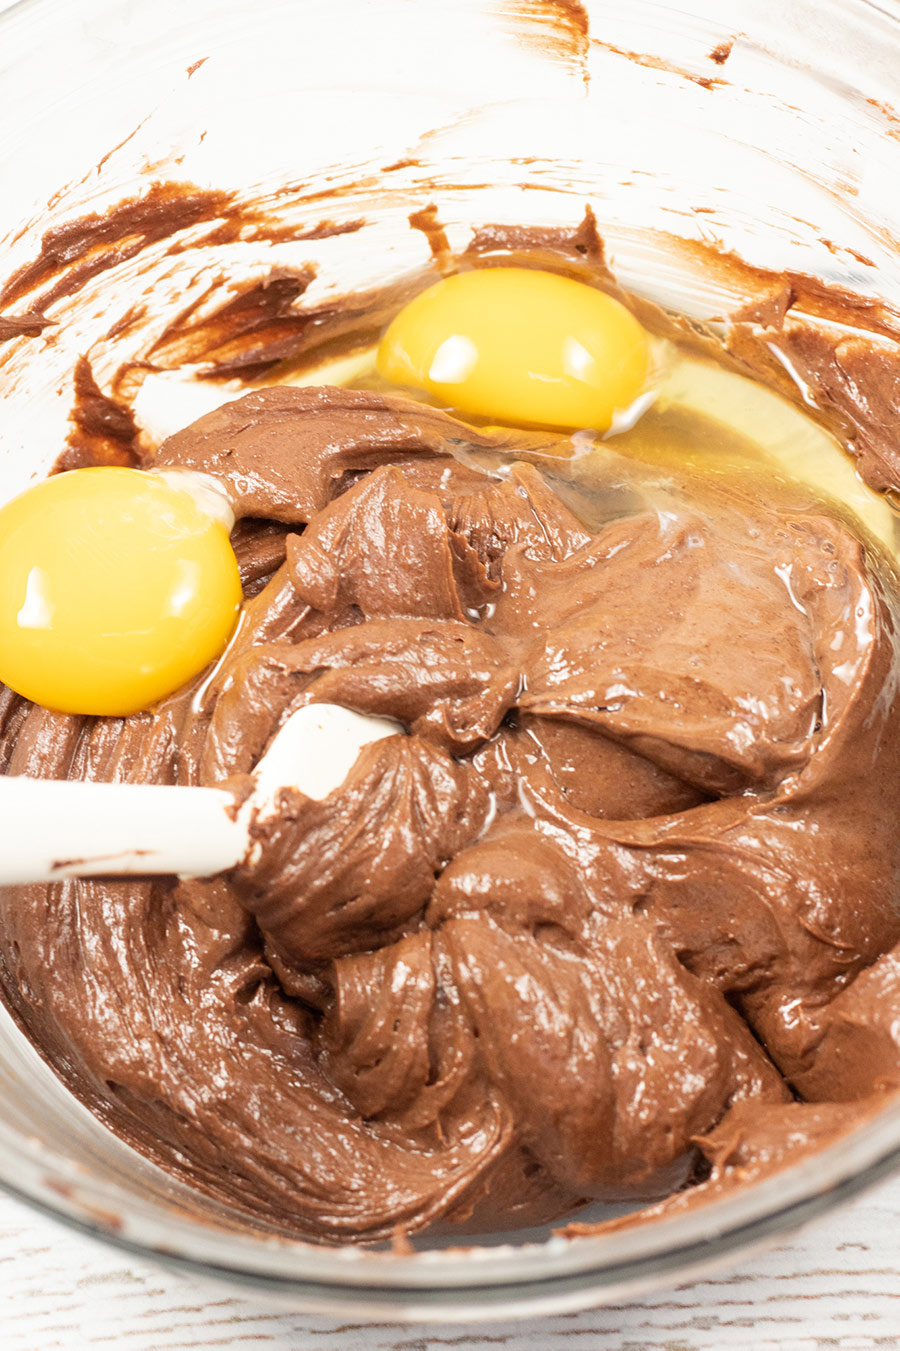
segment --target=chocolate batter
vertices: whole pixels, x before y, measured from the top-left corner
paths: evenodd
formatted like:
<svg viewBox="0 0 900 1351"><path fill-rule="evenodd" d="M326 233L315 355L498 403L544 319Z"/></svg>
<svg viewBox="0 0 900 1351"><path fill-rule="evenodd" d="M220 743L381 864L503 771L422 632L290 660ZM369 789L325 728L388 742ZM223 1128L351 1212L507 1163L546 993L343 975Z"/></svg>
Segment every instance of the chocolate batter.
<svg viewBox="0 0 900 1351"><path fill-rule="evenodd" d="M4 692L0 706L0 768L11 774L241 786L289 712L314 700L397 718L405 732L366 748L343 786L321 803L286 790L256 866L207 881L76 881L0 892L0 971L6 998L61 1075L119 1133L264 1226L328 1241L371 1240L443 1223L479 1232L565 1217L590 1200L685 1200L741 1183L826 1140L900 1087L900 845L894 797L900 763L898 585L891 563L803 489L748 477L673 477L606 452L574 462L568 443L477 431L434 409L369 392L271 387L225 406L164 443L155 462L212 472L226 484L240 522L235 537L249 597L237 635L217 668L150 712L123 720L59 717Z"/></svg>

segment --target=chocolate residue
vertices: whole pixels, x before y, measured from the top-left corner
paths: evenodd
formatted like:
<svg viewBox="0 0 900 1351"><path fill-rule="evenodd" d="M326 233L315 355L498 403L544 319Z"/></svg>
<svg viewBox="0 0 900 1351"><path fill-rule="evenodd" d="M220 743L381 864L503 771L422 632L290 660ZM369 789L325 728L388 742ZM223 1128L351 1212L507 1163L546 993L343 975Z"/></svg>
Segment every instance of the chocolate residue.
<svg viewBox="0 0 900 1351"><path fill-rule="evenodd" d="M681 241L681 251L717 273L735 289L754 298L722 319L723 351L738 362L737 368L752 374L778 390L835 433L855 459L862 478L875 490L895 489L900 482L900 451L896 431L900 414L900 311L886 302L828 284L812 276L787 271L777 277L728 253L689 241Z"/></svg>
<svg viewBox="0 0 900 1351"><path fill-rule="evenodd" d="M47 327L52 325L54 321L39 313L33 311L15 315L0 315L0 342L14 337L35 335L40 333Z"/></svg>
<svg viewBox="0 0 900 1351"><path fill-rule="evenodd" d="M294 225L278 223L265 213L244 207L237 210L202 234L194 233L188 242L174 241L168 252L173 255L192 251L200 247L264 241L268 244L285 244L318 240L359 232L366 224L362 218L344 222L324 220L314 225L301 228Z"/></svg>
<svg viewBox="0 0 900 1351"><path fill-rule="evenodd" d="M440 273L446 275L455 270L455 262L445 230L440 220L437 208L433 202L410 214L408 218L411 227L423 233L428 243L434 263Z"/></svg>
<svg viewBox="0 0 900 1351"><path fill-rule="evenodd" d="M254 378L263 374L275 364L296 354L305 330L314 320L313 315L295 309L295 301L305 292L315 275L314 268L308 266L297 270L276 269L223 304L215 314L194 320L190 312L180 317L178 323L148 349L146 360L155 369L174 369L189 361L207 365L209 376L227 378L239 374L244 378Z"/></svg>
<svg viewBox="0 0 900 1351"><path fill-rule="evenodd" d="M726 338L727 350L739 359L747 369L796 400L797 381L802 382L809 411L830 427L837 428L843 442L855 457L860 474L871 487L881 491L895 488L900 474L900 452L895 435L900 415L900 346L896 343L875 344L870 330L848 335L842 330L816 329L790 314L784 322L771 328L741 324L732 325Z"/></svg>
<svg viewBox="0 0 900 1351"><path fill-rule="evenodd" d="M149 115L140 121L133 130L103 155L98 162L96 171L98 175L106 164L120 149L134 138L146 123L149 119Z"/></svg>
<svg viewBox="0 0 900 1351"><path fill-rule="evenodd" d="M721 78L708 76L676 66L663 58L652 54L635 52L592 37L591 43L612 54L623 57L641 67L660 71L689 81L709 90L729 82Z"/></svg>
<svg viewBox="0 0 900 1351"><path fill-rule="evenodd" d="M788 293L788 308L797 308L798 317L852 328L900 342L900 310L882 300L829 283L817 277L787 270L777 274L745 262L735 254L722 248L693 240L679 240L678 251L724 280L735 290L749 297L746 305L724 317L724 321L738 322L750 318L756 305L765 304L773 293Z"/></svg>
<svg viewBox="0 0 900 1351"><path fill-rule="evenodd" d="M14 304L18 299L40 292L40 306L44 310L62 297L74 294L91 279L106 270L134 257L149 246L203 220L217 217L234 204L234 194L201 190L187 184L156 183L141 197L126 200L108 212L82 217L52 228L43 235L41 249L37 257L14 273L0 291L0 306Z"/></svg>
<svg viewBox="0 0 900 1351"><path fill-rule="evenodd" d="M581 223L576 230L554 227L527 227L516 225L487 225L476 229L462 258L486 262L492 259L509 264L511 254L516 257L516 263L562 270L567 262L574 265L582 275L588 263L593 284L611 285L615 282L606 262L604 246L598 231L596 217L592 208L587 206Z"/></svg>
<svg viewBox="0 0 900 1351"><path fill-rule="evenodd" d="M886 134L894 139L900 139L900 117L896 108L881 101L870 97L865 100L867 105L876 109L884 120Z"/></svg>
<svg viewBox="0 0 900 1351"><path fill-rule="evenodd" d="M382 167L381 172L386 173L397 172L406 168L419 166L420 161L414 158L407 158L400 159Z"/></svg>
<svg viewBox="0 0 900 1351"><path fill-rule="evenodd" d="M578 71L586 88L590 82L588 60L590 44L589 15L580 0L511 0L509 7L515 22L514 32L517 37L538 44L542 53L560 57Z"/></svg>
<svg viewBox="0 0 900 1351"><path fill-rule="evenodd" d="M869 257L847 245L842 246L827 238L823 237L821 241L829 250L833 254L836 256L848 255L865 267L876 268L875 262Z"/></svg>
<svg viewBox="0 0 900 1351"><path fill-rule="evenodd" d="M286 363L294 373L313 366L327 357L358 349L375 342L399 306L434 279L430 273L414 275L397 284L360 291L341 299L295 309L289 291L313 276L311 268L297 270L277 269L246 285L238 297L225 302L222 309L194 327L189 316L180 316L148 350L146 365L160 369L176 369L184 360L199 366L196 375L207 380L237 375L244 380L255 379ZM113 392L119 397L119 377L113 383ZM278 308L270 320L269 304Z"/></svg>
<svg viewBox="0 0 900 1351"><path fill-rule="evenodd" d="M62 471L97 464L134 466L141 460L137 448L139 432L130 408L104 394L97 384L88 359L83 357L78 360L74 374L73 403L70 418L72 429L67 440L67 448L57 461L56 469Z"/></svg>
<svg viewBox="0 0 900 1351"><path fill-rule="evenodd" d="M74 295L96 276L136 256L155 243L172 238L171 253L240 241L278 243L318 240L359 231L366 223L361 219L339 222L328 220L303 228L283 225L255 206L238 202L234 194L201 190L187 183L156 183L142 197L126 200L108 212L78 218L46 231L39 255L12 275L0 291L0 306L10 305L27 296L35 313L44 311L60 299ZM206 233L194 235L188 245L178 241L177 235L206 221L214 222ZM0 333L0 338L38 330L33 327ZM0 322L14 324L15 316L6 316Z"/></svg>
<svg viewBox="0 0 900 1351"><path fill-rule="evenodd" d="M735 39L732 38L721 42L711 49L707 54L708 58L718 65L724 65L730 56L732 51Z"/></svg>
<svg viewBox="0 0 900 1351"><path fill-rule="evenodd" d="M734 291L754 298L721 320L718 334L622 289L608 267L594 214L589 207L578 230L497 225L478 228L458 261L475 265L507 264L513 256L518 265L551 268L602 288L627 305L650 331L717 358L773 386L834 432L856 459L862 478L879 492L900 484L900 458L895 439L900 371L900 313L886 303L833 286L809 275L785 273L777 277L711 245L685 240L678 247L696 263L720 276ZM406 278L403 282L316 306L296 307L312 275L310 269L277 269L248 284L238 298L231 295L219 310L193 326L190 314L179 316L141 357L141 369L173 369L189 361L205 378L258 378L285 361L302 370L324 357L373 342L400 305L434 278L425 274ZM456 266L434 203L412 216L411 223L427 235L438 267L449 272ZM104 394L125 409L135 387L133 363L113 378ZM67 292L81 284L77 257L70 275L62 273L58 284ZM230 238L235 220L254 219L253 211L234 208L226 226ZM197 302L209 310L210 290ZM336 227L337 231L357 228L359 221ZM332 229L326 221L318 228L320 237ZM256 214L255 226L264 231L264 218Z"/></svg>

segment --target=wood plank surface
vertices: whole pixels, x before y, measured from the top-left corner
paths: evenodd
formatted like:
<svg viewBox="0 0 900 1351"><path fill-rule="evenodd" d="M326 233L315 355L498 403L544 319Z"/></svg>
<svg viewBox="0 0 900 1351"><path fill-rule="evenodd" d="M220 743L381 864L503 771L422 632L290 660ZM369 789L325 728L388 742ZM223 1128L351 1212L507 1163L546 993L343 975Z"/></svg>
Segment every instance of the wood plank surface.
<svg viewBox="0 0 900 1351"><path fill-rule="evenodd" d="M282 1312L261 1297L172 1275L95 1243L0 1194L0 1348L4 1351L79 1351L83 1348L119 1348L123 1351L188 1351L193 1348L240 1348L244 1351L528 1351L814 1351L858 1351L900 1347L900 1179L895 1179L753 1260L697 1284L645 1297L633 1303L570 1315L514 1322L435 1326L362 1323Z"/></svg>

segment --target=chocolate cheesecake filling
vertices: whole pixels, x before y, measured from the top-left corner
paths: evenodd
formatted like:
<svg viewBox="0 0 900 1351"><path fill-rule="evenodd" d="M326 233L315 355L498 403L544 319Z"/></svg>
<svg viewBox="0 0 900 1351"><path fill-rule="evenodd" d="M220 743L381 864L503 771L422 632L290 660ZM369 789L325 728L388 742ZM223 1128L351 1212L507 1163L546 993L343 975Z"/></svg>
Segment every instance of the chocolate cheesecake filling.
<svg viewBox="0 0 900 1351"><path fill-rule="evenodd" d="M900 765L898 581L889 557L807 489L773 478L668 473L604 449L579 477L568 441L472 428L433 408L363 390L269 387L232 402L164 442L153 463L215 474L232 498L247 600L237 634L215 668L149 712L122 720L63 717L2 694L0 752L4 773L121 781L241 786L287 716L304 703L325 702L396 719L404 730L365 749L344 784L322 802L285 789L255 865L206 881L74 881L0 891L0 973L5 999L70 1086L124 1137L262 1226L326 1241L373 1240L443 1224L475 1232L560 1219L590 1201L662 1201L662 1210L742 1182L827 1139L900 1087L900 843L894 798Z"/></svg>

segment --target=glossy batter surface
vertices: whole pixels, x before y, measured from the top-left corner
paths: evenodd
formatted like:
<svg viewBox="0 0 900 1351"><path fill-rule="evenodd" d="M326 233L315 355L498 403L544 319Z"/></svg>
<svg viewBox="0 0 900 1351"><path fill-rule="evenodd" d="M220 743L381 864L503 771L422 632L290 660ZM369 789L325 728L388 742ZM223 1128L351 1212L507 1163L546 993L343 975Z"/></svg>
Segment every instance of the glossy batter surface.
<svg viewBox="0 0 900 1351"><path fill-rule="evenodd" d="M588 483L575 480L546 437L478 432L433 409L363 391L273 388L231 403L163 444L156 463L208 471L225 482L241 522L235 535L248 600L234 641L214 670L152 712L121 720L67 718L3 696L3 766L10 774L211 784L247 775L290 710L316 699L398 719L406 733L366 748L344 786L321 803L285 791L257 867L205 882L74 882L0 892L2 973L7 999L60 1072L121 1133L262 1224L330 1241L379 1238L451 1221L480 1232L569 1215L587 1200L655 1200L714 1170L707 1189L819 1144L899 1083L900 920L895 792L900 766L898 595L891 565L802 489L741 479L702 482L599 455Z"/></svg>

